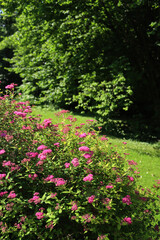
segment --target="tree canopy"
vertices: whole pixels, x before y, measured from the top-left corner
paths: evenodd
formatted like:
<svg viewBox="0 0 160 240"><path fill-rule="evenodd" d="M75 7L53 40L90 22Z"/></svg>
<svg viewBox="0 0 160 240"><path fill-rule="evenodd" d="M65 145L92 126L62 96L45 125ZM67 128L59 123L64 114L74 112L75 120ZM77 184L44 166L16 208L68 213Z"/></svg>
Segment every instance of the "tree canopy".
<svg viewBox="0 0 160 240"><path fill-rule="evenodd" d="M103 0L45 0L41 1L33 0L0 0L0 3L3 10L3 14L8 20L11 16L15 21L16 30L4 39L1 43L1 48L9 42L14 50L14 54L10 61L13 71L21 76L23 83L20 87L26 98L39 103L54 103L55 106L66 108L78 108L81 110L93 112L104 119L109 116L114 116L128 109L136 114L140 113L154 121L158 126L160 118L160 63L159 59L160 53L160 5L158 0L136 0L132 1L124 0L111 0L107 1Z"/></svg>

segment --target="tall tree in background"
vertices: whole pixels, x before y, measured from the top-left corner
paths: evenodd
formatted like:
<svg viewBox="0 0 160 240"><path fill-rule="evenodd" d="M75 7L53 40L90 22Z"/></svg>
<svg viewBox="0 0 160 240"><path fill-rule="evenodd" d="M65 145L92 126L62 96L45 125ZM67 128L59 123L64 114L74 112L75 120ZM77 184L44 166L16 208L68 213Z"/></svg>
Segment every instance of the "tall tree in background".
<svg viewBox="0 0 160 240"><path fill-rule="evenodd" d="M21 84L21 78L16 74L13 71L11 72L7 69L11 68L11 64L7 61L7 59L11 59L13 56L13 48L11 43L10 45L9 41L0 51L0 74L1 88L12 82L16 83ZM16 30L15 25L14 27L15 19L12 17L4 17L2 11L0 11L0 41L1 41L5 38L13 34Z"/></svg>
<svg viewBox="0 0 160 240"><path fill-rule="evenodd" d="M107 1L103 0L65 0L23 1L25 0L5 1L0 0L5 14L10 14L15 17L17 31L9 38L14 48L14 55L10 62L13 64L13 70L23 78L23 84L20 86L26 98L36 100L40 103L47 102L52 102L59 107L65 107L67 103L69 106L91 111L104 118L127 110L133 100L133 104L131 110L135 113L140 113L150 118L158 127L160 118L160 85L159 81L160 73L160 64L159 60L160 52L160 36L159 32L160 24L160 5L158 0L135 0L131 2L127 0L111 0Z"/></svg>

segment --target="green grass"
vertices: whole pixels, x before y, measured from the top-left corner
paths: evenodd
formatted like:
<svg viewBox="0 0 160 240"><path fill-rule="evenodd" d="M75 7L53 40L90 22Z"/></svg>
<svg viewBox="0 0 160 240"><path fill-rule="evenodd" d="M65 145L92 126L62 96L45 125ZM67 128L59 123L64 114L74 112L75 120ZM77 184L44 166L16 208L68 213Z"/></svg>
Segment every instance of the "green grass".
<svg viewBox="0 0 160 240"><path fill-rule="evenodd" d="M137 168L138 166L138 170L140 173L139 184L143 187L151 188L156 182L154 181L160 179L160 145L153 144L144 142L138 142L140 141L122 139L113 137L114 136L108 136L106 131L106 133L105 133L109 140L108 140L113 146L117 146L117 151L123 153L121 154L128 153L130 154L125 156L127 160L133 160L138 163ZM54 114L60 110L55 111L54 107L48 107L50 108L33 107L33 115L38 115L38 114L42 115L41 119L43 120L47 118L52 118L54 125L62 120L60 117L54 116L56 115ZM67 115L72 115L77 118L77 120L76 124L79 125L80 123L84 123L89 119L93 119L92 117L77 115L72 112L71 112ZM124 140L128 144L124 145L123 145Z"/></svg>

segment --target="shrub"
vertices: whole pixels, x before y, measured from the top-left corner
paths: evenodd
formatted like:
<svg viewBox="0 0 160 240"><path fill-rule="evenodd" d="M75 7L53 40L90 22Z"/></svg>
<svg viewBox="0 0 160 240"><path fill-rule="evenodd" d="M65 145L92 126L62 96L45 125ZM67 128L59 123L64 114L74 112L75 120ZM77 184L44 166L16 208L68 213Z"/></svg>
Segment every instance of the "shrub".
<svg viewBox="0 0 160 240"><path fill-rule="evenodd" d="M137 167L134 161L127 162L107 141L106 136L100 136L99 131L95 131L95 121L89 120L84 124L76 126L76 119L69 115L68 111L63 110L58 113L60 119L60 123L56 125L52 123L51 119L46 119L41 123L38 117L29 116L31 109L28 102L21 102L13 100L13 89L14 85L6 90L12 93L0 97L0 141L1 145L0 150L0 183L1 187L0 196L0 239L27 239L31 240L42 239L81 239L100 239L120 240L133 239L158 239L158 209L159 197L149 189L145 190L135 184L138 177Z"/></svg>

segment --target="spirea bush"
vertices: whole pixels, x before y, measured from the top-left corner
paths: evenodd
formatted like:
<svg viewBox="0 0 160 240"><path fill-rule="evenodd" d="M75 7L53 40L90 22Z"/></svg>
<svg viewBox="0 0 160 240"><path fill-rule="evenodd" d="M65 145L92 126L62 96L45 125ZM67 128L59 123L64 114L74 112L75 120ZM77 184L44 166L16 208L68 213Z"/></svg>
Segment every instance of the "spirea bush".
<svg viewBox="0 0 160 240"><path fill-rule="evenodd" d="M127 161L124 154L119 154L109 142L106 136L101 136L95 129L96 122L92 120L88 120L83 124L77 125L74 117L69 115L68 111L63 110L58 113L60 119L59 124L53 124L51 119L45 119L42 123L38 117L34 117L29 114L32 112L29 102L14 101L14 83L5 87L9 93L0 97L0 239L6 240L11 239L38 240L36 239L77 240L81 240L85 239L92 240L100 239L119 240L140 240L159 239L159 235L158 218L155 217L159 214L159 196L148 189L142 189L137 184L138 173L136 164L133 160Z"/></svg>

